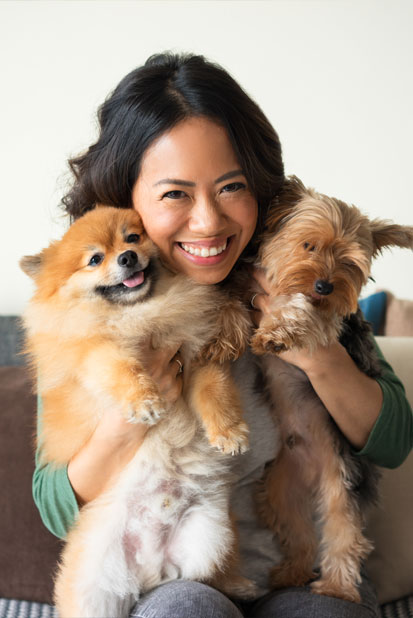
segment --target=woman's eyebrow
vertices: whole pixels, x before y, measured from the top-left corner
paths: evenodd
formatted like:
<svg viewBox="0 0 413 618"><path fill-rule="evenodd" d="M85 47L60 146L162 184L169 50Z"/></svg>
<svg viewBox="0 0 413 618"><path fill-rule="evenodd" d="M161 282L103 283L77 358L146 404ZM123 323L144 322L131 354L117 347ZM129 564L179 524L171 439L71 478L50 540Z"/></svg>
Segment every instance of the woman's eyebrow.
<svg viewBox="0 0 413 618"><path fill-rule="evenodd" d="M196 186L195 182L188 181L172 178L165 178L156 182L153 186L153 187L157 186L161 184L173 184L185 186L189 186L191 187Z"/></svg>
<svg viewBox="0 0 413 618"><path fill-rule="evenodd" d="M163 184L171 184L192 187L196 186L195 182L174 178L165 178L156 182L153 187ZM214 184L217 184L221 182L241 175L245 175L242 169L234 170L226 173L221 176L214 181Z"/></svg>
<svg viewBox="0 0 413 618"><path fill-rule="evenodd" d="M214 184L217 184L221 182L241 175L245 175L242 169L237 169L239 170L234 170L226 173L214 181Z"/></svg>

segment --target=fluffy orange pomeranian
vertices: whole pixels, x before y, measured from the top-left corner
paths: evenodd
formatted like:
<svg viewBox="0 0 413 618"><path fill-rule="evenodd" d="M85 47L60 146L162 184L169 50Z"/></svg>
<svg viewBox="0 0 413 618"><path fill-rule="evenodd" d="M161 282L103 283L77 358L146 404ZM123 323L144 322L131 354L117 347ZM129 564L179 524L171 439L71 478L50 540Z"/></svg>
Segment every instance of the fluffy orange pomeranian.
<svg viewBox="0 0 413 618"><path fill-rule="evenodd" d="M157 248L148 237L135 210L99 206L76 221L62 238L35 256L22 257L21 268L34 279L37 289L24 314L28 351L36 374L44 408L40 441L43 462L58 466L67 464L89 439L103 415L119 410L129 422L151 424L144 441L117 481L97 498L83 507L67 539L56 578L55 600L60 618L126 617L141 593L176 577L215 583L234 596L252 594L254 585L237 575L234 532L229 515L229 454L246 450L248 431L227 361L238 357L248 340L249 322L247 311L218 287L198 285L183 275L170 273L159 261ZM142 343L150 338L153 348L179 346L185 368L183 394L175 404L168 406L160 395L156 384L145 372L141 357Z"/></svg>

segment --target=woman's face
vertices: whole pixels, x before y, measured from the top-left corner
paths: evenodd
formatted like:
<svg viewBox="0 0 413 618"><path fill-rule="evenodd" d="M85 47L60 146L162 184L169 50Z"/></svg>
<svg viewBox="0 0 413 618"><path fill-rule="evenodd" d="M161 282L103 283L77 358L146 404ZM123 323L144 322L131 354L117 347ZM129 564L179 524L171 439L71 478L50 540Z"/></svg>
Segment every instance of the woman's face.
<svg viewBox="0 0 413 618"><path fill-rule="evenodd" d="M256 226L258 208L225 130L214 122L202 116L183 121L157 139L144 154L140 173L132 192L133 205L141 217L147 233L160 250L163 262L175 272L182 272L201 284L213 284L223 280L227 276L250 239Z"/></svg>

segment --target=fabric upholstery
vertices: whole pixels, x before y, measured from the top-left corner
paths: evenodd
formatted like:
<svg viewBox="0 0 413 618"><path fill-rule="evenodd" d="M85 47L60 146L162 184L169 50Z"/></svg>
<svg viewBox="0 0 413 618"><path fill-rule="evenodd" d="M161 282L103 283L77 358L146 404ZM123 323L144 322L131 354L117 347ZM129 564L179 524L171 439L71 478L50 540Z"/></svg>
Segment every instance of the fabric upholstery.
<svg viewBox="0 0 413 618"><path fill-rule="evenodd" d="M396 298L391 293L387 293L387 307L384 325L384 330L383 334L389 337L409 336L413 338L413 300L405 300Z"/></svg>
<svg viewBox="0 0 413 618"><path fill-rule="evenodd" d="M379 507L371 511L367 533L368 537L374 540L375 548L368 560L367 571L375 584L380 602L385 603L413 594L413 451L401 466L393 470L384 469L380 486L381 497ZM377 341L385 357L404 384L410 404L413 405L413 337L376 337Z"/></svg>
<svg viewBox="0 0 413 618"><path fill-rule="evenodd" d="M0 570L0 597L23 599L42 602L50 602L52 590L52 573L62 544L45 529L32 499L31 483L34 466L33 443L36 404L27 371L24 367L0 367L0 400L1 404L0 425L0 486L2 490L2 507L0 511L0 545L1 549Z"/></svg>

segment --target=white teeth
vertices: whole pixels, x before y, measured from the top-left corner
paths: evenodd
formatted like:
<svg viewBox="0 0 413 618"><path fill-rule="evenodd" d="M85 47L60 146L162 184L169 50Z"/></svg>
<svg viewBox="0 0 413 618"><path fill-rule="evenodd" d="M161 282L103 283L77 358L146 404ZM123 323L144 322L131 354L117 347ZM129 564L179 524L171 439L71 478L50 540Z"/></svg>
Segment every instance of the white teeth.
<svg viewBox="0 0 413 618"><path fill-rule="evenodd" d="M181 247L187 252L193 255L204 257L216 256L223 252L227 246L227 241L224 244L218 247L212 247L208 248L204 247L200 248L199 247L195 247L181 243Z"/></svg>

